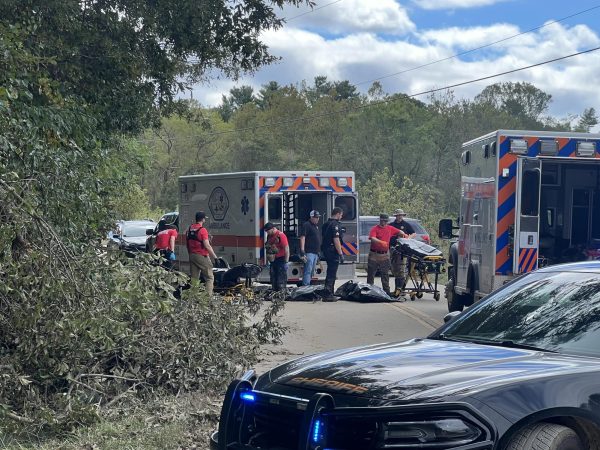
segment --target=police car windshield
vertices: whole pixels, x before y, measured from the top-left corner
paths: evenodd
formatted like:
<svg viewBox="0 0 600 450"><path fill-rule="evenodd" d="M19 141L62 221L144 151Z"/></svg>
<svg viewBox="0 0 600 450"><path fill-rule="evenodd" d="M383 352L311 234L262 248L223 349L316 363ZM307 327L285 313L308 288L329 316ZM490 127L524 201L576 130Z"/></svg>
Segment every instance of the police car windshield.
<svg viewBox="0 0 600 450"><path fill-rule="evenodd" d="M436 337L480 343L486 342L509 346L528 346L563 353L600 357L600 274L575 272L537 272L519 279L492 294L446 328Z"/></svg>

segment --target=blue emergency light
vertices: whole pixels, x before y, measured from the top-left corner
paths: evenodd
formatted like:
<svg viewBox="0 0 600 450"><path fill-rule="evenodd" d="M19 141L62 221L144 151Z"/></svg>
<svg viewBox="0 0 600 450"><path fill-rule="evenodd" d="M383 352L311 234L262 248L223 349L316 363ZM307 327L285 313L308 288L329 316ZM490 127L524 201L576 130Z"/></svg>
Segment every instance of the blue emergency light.
<svg viewBox="0 0 600 450"><path fill-rule="evenodd" d="M240 393L240 397L243 401L252 403L256 401L256 396L254 393L246 391L247 392L242 392Z"/></svg>

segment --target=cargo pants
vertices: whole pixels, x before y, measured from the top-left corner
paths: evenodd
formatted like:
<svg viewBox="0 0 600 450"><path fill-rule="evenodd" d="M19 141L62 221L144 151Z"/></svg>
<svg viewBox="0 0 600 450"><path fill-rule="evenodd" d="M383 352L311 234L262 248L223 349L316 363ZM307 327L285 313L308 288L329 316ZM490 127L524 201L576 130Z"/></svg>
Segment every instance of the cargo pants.
<svg viewBox="0 0 600 450"><path fill-rule="evenodd" d="M379 272L381 279L382 287L385 292L389 294L390 293L389 276L391 265L389 253L383 253L383 254L370 251L368 256L367 273L367 283L373 285L375 280L375 274Z"/></svg>

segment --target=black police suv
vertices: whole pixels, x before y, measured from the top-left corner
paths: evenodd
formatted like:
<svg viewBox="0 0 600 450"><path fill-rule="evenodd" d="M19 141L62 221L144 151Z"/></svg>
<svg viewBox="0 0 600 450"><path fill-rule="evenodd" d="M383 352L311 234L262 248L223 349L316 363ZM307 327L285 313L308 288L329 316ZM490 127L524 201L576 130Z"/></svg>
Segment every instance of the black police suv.
<svg viewBox="0 0 600 450"><path fill-rule="evenodd" d="M600 449L600 261L548 267L515 279L451 320L427 338L335 351L301 358L276 368L257 378L252 371L230 384L223 404L218 431L211 438L211 449L331 450L420 449L448 449L567 450Z"/></svg>

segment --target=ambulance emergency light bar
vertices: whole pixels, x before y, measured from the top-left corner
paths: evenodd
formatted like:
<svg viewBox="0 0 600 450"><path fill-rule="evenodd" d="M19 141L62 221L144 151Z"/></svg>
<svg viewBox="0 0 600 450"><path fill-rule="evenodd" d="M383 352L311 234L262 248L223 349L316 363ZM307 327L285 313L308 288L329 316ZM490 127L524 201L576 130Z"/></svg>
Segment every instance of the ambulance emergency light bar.
<svg viewBox="0 0 600 450"><path fill-rule="evenodd" d="M581 141L577 142L577 156L584 157L592 157L595 155L596 151L596 144L595 142L585 141Z"/></svg>
<svg viewBox="0 0 600 450"><path fill-rule="evenodd" d="M330 179L326 177L319 177L319 186L324 187L330 187ZM267 177L264 182L266 187L271 187L275 186L276 181L276 177ZM294 178L288 177L284 177L282 183L284 187L289 187L293 186L294 182ZM337 179L337 185L340 187L347 187L349 182L348 183L348 178L341 177ZM303 184L311 184L311 177L303 177Z"/></svg>
<svg viewBox="0 0 600 450"><path fill-rule="evenodd" d="M555 140L541 140L540 149L540 154L543 156L556 156L558 153L558 142Z"/></svg>

